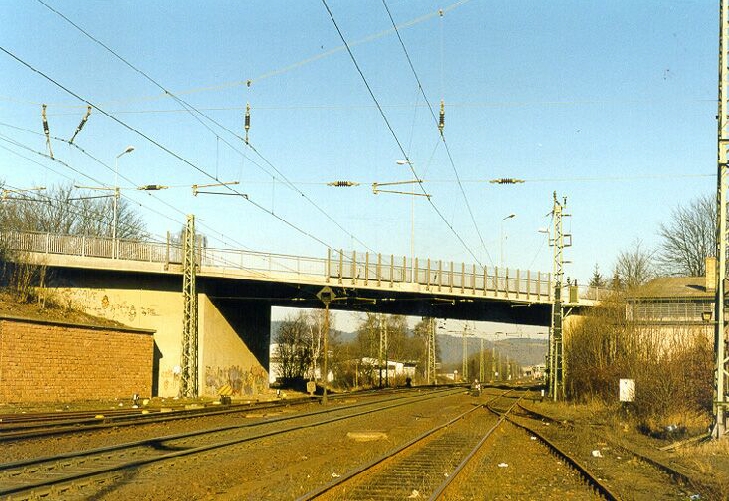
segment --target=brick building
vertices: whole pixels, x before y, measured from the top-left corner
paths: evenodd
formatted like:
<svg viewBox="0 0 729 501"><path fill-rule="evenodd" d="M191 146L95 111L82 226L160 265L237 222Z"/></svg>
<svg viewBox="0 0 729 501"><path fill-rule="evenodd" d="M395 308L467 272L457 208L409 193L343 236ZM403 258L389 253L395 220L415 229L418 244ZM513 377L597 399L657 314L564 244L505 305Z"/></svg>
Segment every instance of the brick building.
<svg viewBox="0 0 729 501"><path fill-rule="evenodd" d="M25 402L63 402L100 399L129 398L135 393L145 396L151 395L153 370L154 343L152 330L112 326L86 325L0 315L0 403Z"/></svg>

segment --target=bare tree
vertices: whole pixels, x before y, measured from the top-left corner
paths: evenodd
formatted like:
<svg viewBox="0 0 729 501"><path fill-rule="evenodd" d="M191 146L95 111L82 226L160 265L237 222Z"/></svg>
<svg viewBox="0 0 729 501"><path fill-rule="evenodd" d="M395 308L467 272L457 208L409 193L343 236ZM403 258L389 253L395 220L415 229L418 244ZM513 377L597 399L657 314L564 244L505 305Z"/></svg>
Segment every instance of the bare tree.
<svg viewBox="0 0 729 501"><path fill-rule="evenodd" d="M657 257L657 264L662 274L670 275L691 276L703 276L705 272L705 257L714 256L716 249L716 202L713 196L707 195L695 199L685 207L680 205L673 209L671 215L671 221L667 224L661 224L659 234L662 240Z"/></svg>
<svg viewBox="0 0 729 501"><path fill-rule="evenodd" d="M0 228L4 231L33 231L72 235L111 236L113 232L113 199L109 197L99 197L98 193L85 192L75 193L72 185L55 185L42 194L14 197L3 200L0 204ZM140 239L147 236L144 221L125 198L120 198L118 206L117 234L119 238Z"/></svg>
<svg viewBox="0 0 729 501"><path fill-rule="evenodd" d="M311 338L311 331L308 324L307 317L304 312L299 312L298 316L288 318L281 323L275 339L277 346L275 355L280 366L281 376L286 380L290 381L297 378L302 378L308 373L313 361L313 356Z"/></svg>
<svg viewBox="0 0 729 501"><path fill-rule="evenodd" d="M621 251L617 258L614 270L614 274L620 287L627 289L631 289L640 286L656 276L654 257L655 251L649 251L644 248L640 239L636 239L633 243L631 249Z"/></svg>

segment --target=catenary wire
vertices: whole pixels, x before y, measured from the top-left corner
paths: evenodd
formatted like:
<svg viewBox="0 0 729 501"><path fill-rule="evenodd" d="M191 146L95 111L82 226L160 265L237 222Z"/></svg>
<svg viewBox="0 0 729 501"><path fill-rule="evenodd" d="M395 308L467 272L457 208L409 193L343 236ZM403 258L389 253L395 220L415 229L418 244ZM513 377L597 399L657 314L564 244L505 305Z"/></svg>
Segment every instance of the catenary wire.
<svg viewBox="0 0 729 501"><path fill-rule="evenodd" d="M35 150L12 139L6 139L0 134L0 139L27 150L49 160L55 161L94 182L98 184L103 184L101 181L79 171L66 162L55 157L53 158L46 154ZM177 220L126 196L121 196L126 200L179 225L184 225L184 221ZM226 244L226 237L221 234L222 238L216 236L218 231L204 223L199 225L202 229L213 231L214 235L207 234L214 239ZM101 165L111 170L111 167L87 152L77 145L72 143L77 149L90 158ZM44 168L48 167L34 160L28 158L4 147L0 146L8 151L39 165ZM184 212L165 202L158 197L155 197L162 203L184 216ZM231 238L231 241L239 245L245 250L252 250ZM157 236L156 242L165 242L164 236ZM123 179L133 184L133 181L122 175ZM294 271L294 269L284 265L280 265L285 268ZM122 220L120 224L124 225L126 223ZM47 196L40 194L39 195L47 198L50 200ZM67 141L59 138L54 138L63 141ZM249 271L254 272L247 268L243 268ZM35 131L27 131L35 134ZM97 220L101 223L106 221Z"/></svg>
<svg viewBox="0 0 729 501"><path fill-rule="evenodd" d="M0 139L10 143L18 147L25 149L42 157L56 162L82 175L91 181L100 184L104 183L74 168L66 162L61 160L56 157L52 157L42 152L37 151L12 139L6 139L0 134ZM124 199L162 217L180 225L185 223L175 219L130 198L122 195ZM90 154L76 144L70 143L91 159L110 170L112 168L99 159ZM165 202L158 197L155 197L162 203L184 216L184 212ZM21 157L31 161L47 169L47 166L28 158L24 157L16 152L3 147L5 149ZM204 223L199 225L202 229L212 230L216 235L218 231ZM226 238L222 233L222 239L213 235L208 235L217 240L226 244ZM234 239L229 240L241 246L245 250L252 251L249 248L241 244ZM133 184L135 183L125 176L121 175L123 179ZM294 272L294 269L284 265L279 264L284 268ZM165 240L163 236L158 236L157 241L162 242ZM254 271L247 268L243 268L249 271ZM35 131L27 131L35 134ZM106 221L97 220L101 223ZM122 220L121 224L125 224ZM63 141L62 139L54 138Z"/></svg>
<svg viewBox="0 0 729 501"><path fill-rule="evenodd" d="M202 119L202 117L241 140L282 178L290 187L296 191L321 214L330 221L348 236L369 250L375 252L368 246L360 239L347 230L326 211L298 188L270 161L246 140L231 130L200 111L190 104L177 96L163 86L145 72L138 68L101 41L89 33L62 13L50 6L42 0L37 1L59 16L91 40L105 49L130 68L168 95L184 108L202 125L217 138L222 139ZM226 144L245 158L245 155L223 139ZM216 176L207 175L217 180ZM267 212L273 214L273 210Z"/></svg>
<svg viewBox="0 0 729 501"><path fill-rule="evenodd" d="M470 203L460 179L460 176L445 138L444 132L441 129L440 134L442 140L459 188L474 227L484 251L490 263L494 263L486 246L481 232L477 223ZM388 6L386 0L382 0L383 5L387 13L401 46L417 84L430 112L436 126L438 125L439 121L425 92L420 79L411 59L403 40ZM442 77L442 68L441 70L441 79ZM442 20L441 22L441 30L442 28ZM441 61L443 56L441 53Z"/></svg>
<svg viewBox="0 0 729 501"><path fill-rule="evenodd" d="M79 210L78 203L72 202L82 202L79 200L67 200L57 198L38 192L33 194L35 199L25 200L19 203L24 203L29 201L44 202L54 205L65 207L69 213L76 216L88 218L88 214ZM255 277L264 279L268 277L266 274L249 267L243 266L237 262L233 262L216 255L212 256L206 253L206 259L213 263L221 265L232 265L251 274ZM163 244L168 243L167 238L154 238L154 235L148 234L152 243ZM105 218L90 218L95 221L104 224L110 224ZM21 188L10 185L5 185L18 191L23 191ZM281 266L284 268L294 272L296 271L293 267ZM298 290L295 286L287 284L288 287ZM119 223L124 227L124 222L122 219Z"/></svg>
<svg viewBox="0 0 729 501"><path fill-rule="evenodd" d="M345 50L346 46L342 45L329 50L273 70L268 71L258 76L245 80L241 80L177 91L176 95L187 95L202 92L215 91L244 86L249 87L254 83L283 74L320 60ZM443 13L451 11L471 1L469 0L461 0L437 10L417 17L398 26L399 29L409 28L422 22L426 21ZM349 43L350 47L371 42L393 33L393 29L386 29ZM139 98L131 100L118 100L100 103L102 105L114 103L143 102L167 98L173 95L165 91L163 94ZM77 105L70 105L56 104L57 108L61 106L72 108ZM53 12L53 8L38 0L42 4Z"/></svg>
<svg viewBox="0 0 729 501"><path fill-rule="evenodd" d="M71 90L36 68L4 47L0 45L0 51L8 55L33 72L41 76L70 95L92 107L108 118L120 125L129 131L134 133L181 162L191 167L212 180L217 181L212 175L191 161L183 157L153 138L116 117ZM238 195L246 201L261 211L268 214L272 217L290 228L303 235L328 248L334 247L322 239L263 206L231 187L226 185L226 189Z"/></svg>
<svg viewBox="0 0 729 501"><path fill-rule="evenodd" d="M351 49L347 44L346 40L343 35L326 0L322 1L339 36L346 47L347 51L370 96L373 100L390 133L395 141L400 151L408 165L415 179L419 179L416 171L413 165L405 151L403 146L374 94ZM422 183L416 183L427 199L429 203L436 213L456 237L463 247L480 266L484 266L470 247L466 243L461 236L449 222L427 194Z"/></svg>

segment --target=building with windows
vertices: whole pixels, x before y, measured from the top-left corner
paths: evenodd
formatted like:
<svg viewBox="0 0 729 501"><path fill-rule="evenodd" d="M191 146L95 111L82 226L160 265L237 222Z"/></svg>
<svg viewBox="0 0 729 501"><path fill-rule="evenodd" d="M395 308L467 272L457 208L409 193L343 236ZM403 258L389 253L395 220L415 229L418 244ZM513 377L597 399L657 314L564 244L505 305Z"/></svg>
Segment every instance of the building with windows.
<svg viewBox="0 0 729 501"><path fill-rule="evenodd" d="M643 329L652 329L665 336L679 334L684 335L702 333L712 340L714 331L712 322L715 297L716 261L714 258L707 258L706 266L707 272L705 277L665 277L653 279L629 295L627 299L626 313L627 319Z"/></svg>

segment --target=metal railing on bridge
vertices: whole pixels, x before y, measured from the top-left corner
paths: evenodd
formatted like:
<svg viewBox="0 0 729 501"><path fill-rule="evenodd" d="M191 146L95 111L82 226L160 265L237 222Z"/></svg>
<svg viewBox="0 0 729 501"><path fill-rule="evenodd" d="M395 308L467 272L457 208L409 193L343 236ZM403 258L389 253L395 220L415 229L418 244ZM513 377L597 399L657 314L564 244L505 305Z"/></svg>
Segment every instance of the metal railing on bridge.
<svg viewBox="0 0 729 501"><path fill-rule="evenodd" d="M197 251L199 270L232 269L241 270L262 278L309 277L337 285L379 288L398 288L436 293L492 297L532 302L551 302L553 297L552 274L538 272L504 269L441 261L400 258L390 255L350 252L329 249L326 259L232 249L220 249L200 247ZM168 239L164 242L113 239L108 237L59 235L27 232L10 232L1 235L9 249L23 252L158 263L168 266L182 263L182 246Z"/></svg>
<svg viewBox="0 0 729 501"><path fill-rule="evenodd" d="M467 295L479 295L542 302L549 302L552 297L551 275L538 272L482 267L461 263L413 259L396 259L394 255L386 256L352 252L349 256L343 250L335 251L329 249L327 260L327 276L340 284L385 287L393 287L395 283L411 283L423 287L426 291Z"/></svg>

